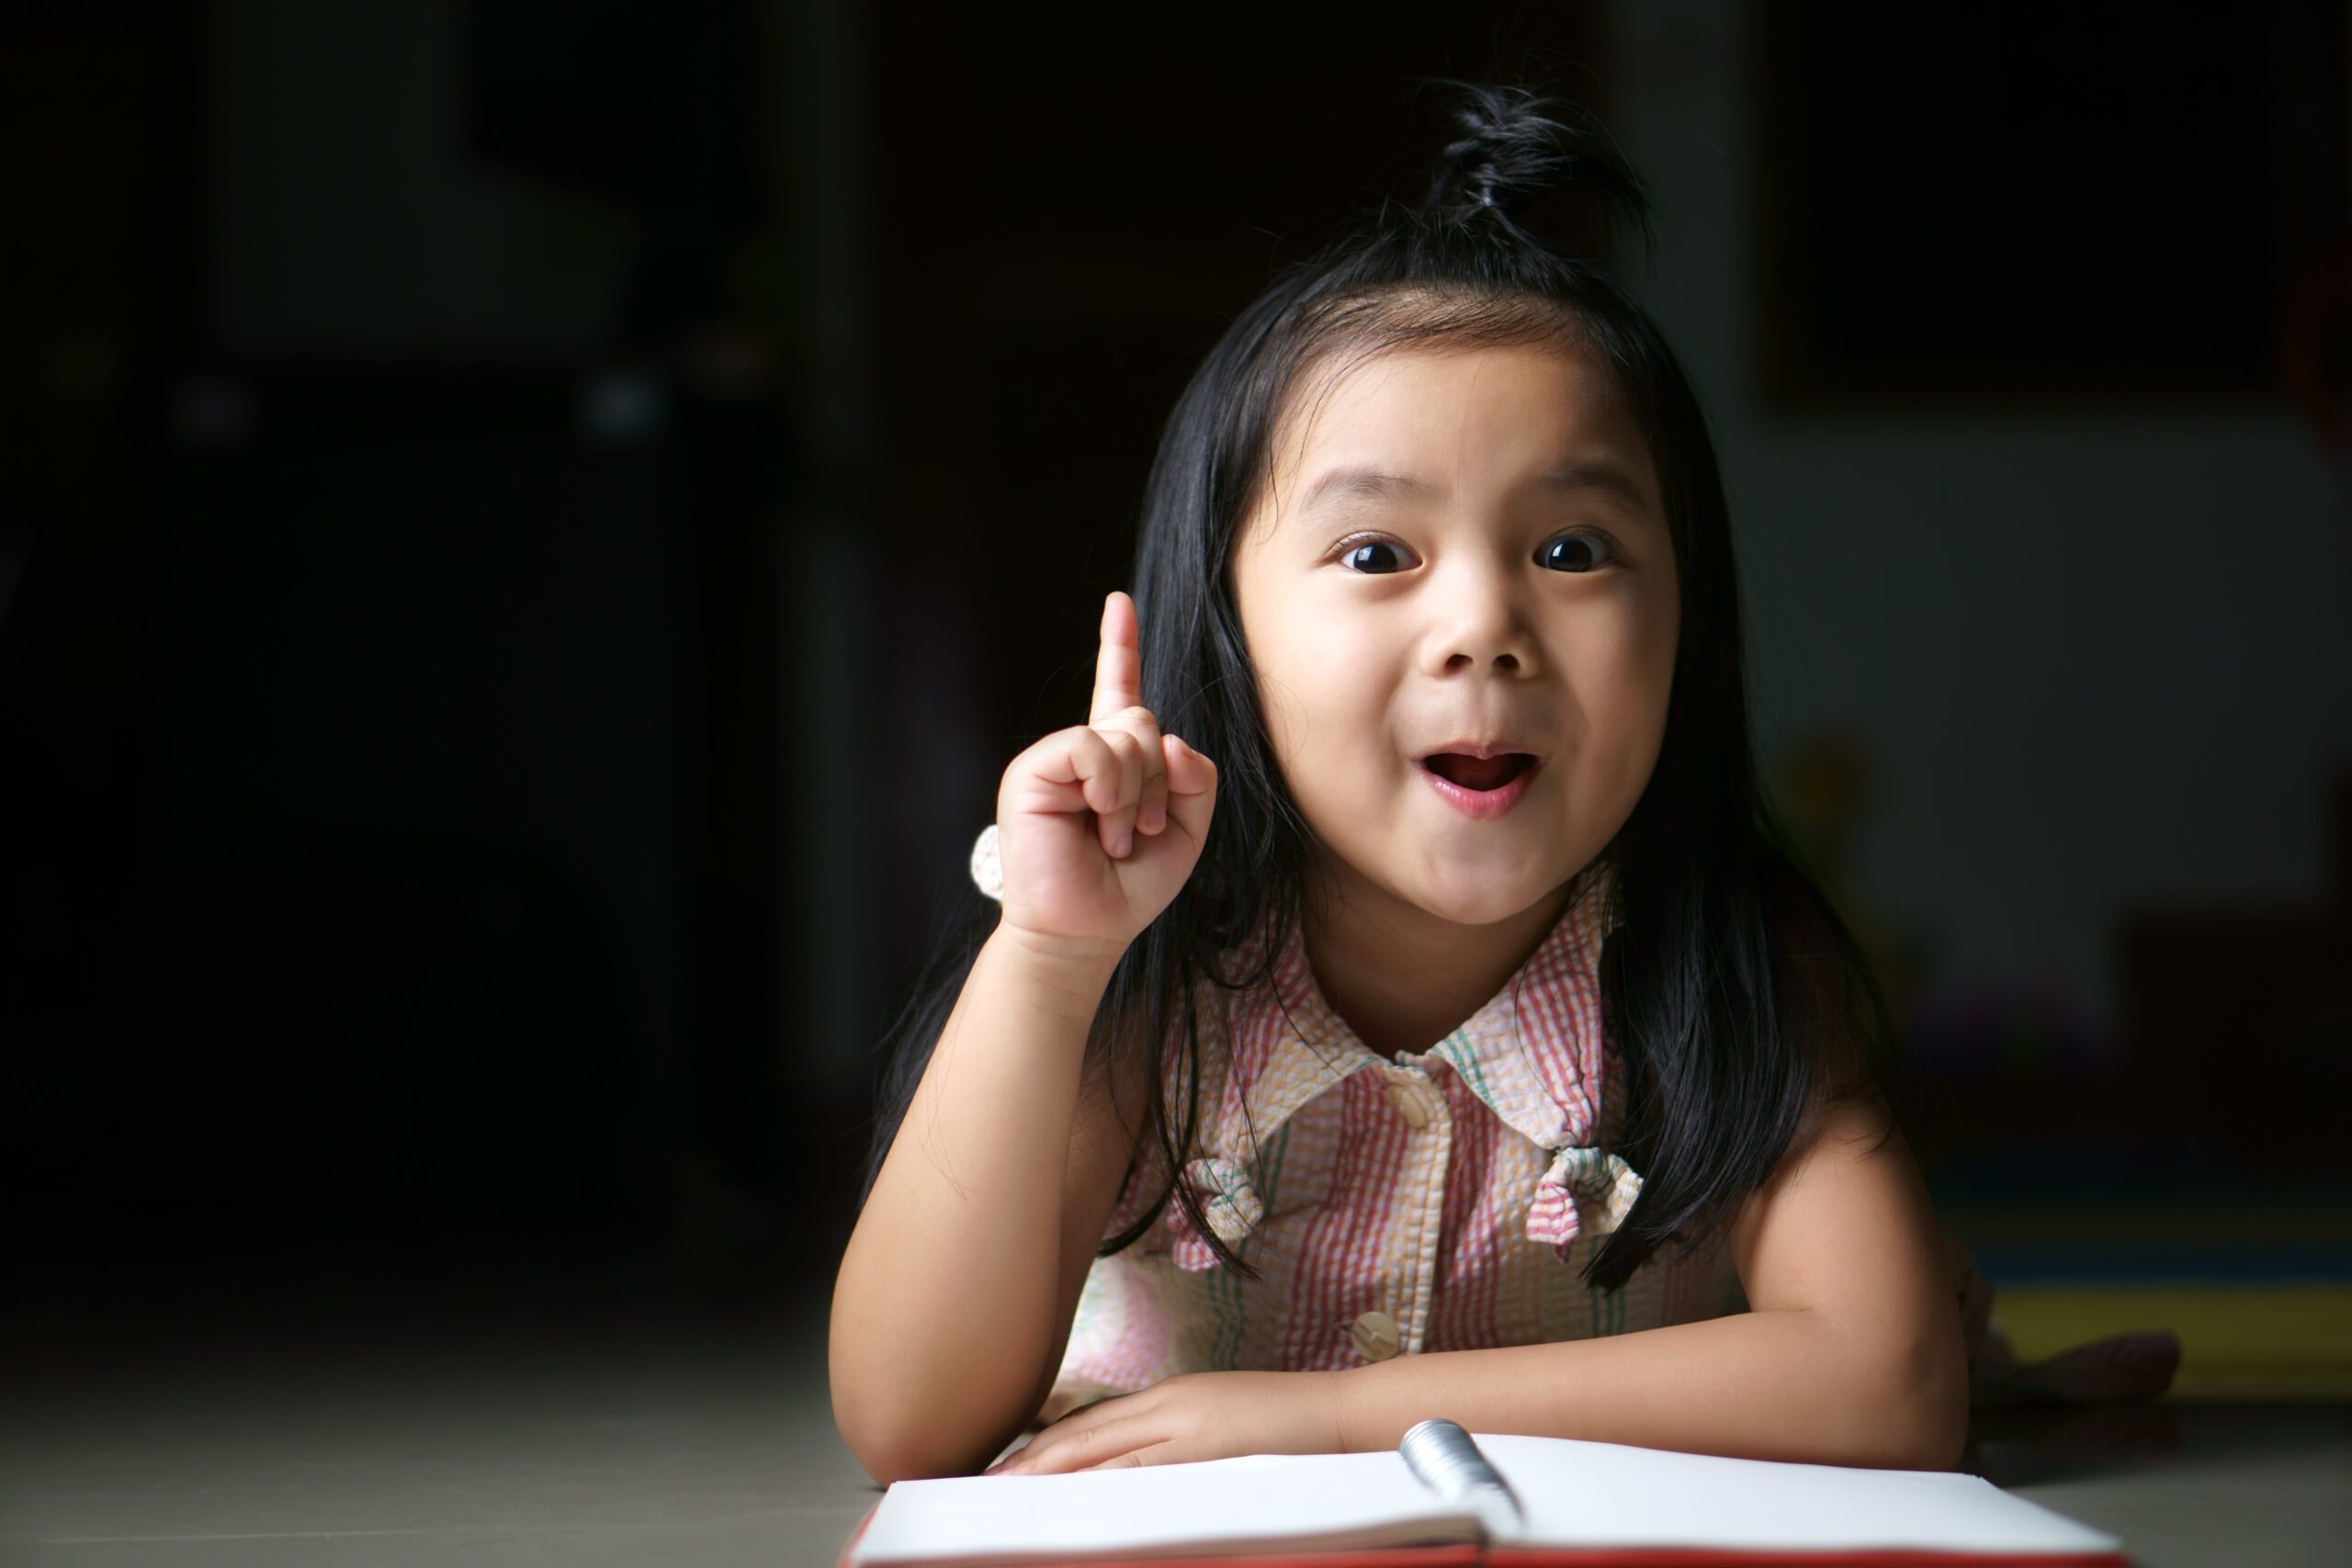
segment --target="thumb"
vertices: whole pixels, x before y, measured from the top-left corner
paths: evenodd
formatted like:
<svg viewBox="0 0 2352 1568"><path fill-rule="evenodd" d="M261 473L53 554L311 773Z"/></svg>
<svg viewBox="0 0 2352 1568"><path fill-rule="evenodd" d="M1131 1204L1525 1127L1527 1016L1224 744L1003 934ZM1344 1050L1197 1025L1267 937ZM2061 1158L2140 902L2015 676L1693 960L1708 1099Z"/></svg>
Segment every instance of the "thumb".
<svg viewBox="0 0 2352 1568"><path fill-rule="evenodd" d="M1167 777L1169 817L1198 844L1204 842L1214 808L1218 774L1215 763L1176 736L1163 734L1161 740Z"/></svg>

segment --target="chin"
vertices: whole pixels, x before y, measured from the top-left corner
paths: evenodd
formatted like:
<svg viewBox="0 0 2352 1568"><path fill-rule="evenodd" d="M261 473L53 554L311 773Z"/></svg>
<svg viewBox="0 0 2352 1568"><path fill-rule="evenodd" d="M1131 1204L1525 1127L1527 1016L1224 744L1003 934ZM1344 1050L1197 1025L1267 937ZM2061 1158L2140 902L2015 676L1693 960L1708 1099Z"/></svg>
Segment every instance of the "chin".
<svg viewBox="0 0 2352 1568"><path fill-rule="evenodd" d="M1535 902L1537 896L1518 885L1524 867L1513 867L1507 873L1448 879L1443 886L1427 886L1418 890L1412 901L1429 914L1462 926L1490 926L1521 914Z"/></svg>

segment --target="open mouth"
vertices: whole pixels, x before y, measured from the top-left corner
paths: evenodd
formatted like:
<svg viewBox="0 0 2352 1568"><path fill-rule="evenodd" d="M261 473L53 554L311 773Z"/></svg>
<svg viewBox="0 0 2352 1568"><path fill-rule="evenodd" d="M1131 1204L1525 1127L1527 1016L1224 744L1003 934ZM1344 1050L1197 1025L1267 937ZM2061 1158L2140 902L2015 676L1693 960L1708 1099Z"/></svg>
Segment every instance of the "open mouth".
<svg viewBox="0 0 2352 1568"><path fill-rule="evenodd" d="M1464 789L1484 792L1502 788L1535 764L1535 757L1523 753L1508 753L1485 760L1456 753L1436 753L1423 760L1423 765L1434 773Z"/></svg>

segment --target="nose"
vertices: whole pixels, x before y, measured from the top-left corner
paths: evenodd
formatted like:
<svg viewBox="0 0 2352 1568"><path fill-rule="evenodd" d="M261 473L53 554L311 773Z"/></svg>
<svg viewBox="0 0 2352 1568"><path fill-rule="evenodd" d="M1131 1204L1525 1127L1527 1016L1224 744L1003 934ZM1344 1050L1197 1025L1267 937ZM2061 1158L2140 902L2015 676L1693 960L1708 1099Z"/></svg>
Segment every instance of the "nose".
<svg viewBox="0 0 2352 1568"><path fill-rule="evenodd" d="M1534 672L1537 658L1532 626L1517 586L1510 581L1509 568L1501 563L1459 563L1453 581L1432 595L1434 614L1430 629L1430 662L1436 672L1450 675L1489 670L1500 674L1523 676Z"/></svg>

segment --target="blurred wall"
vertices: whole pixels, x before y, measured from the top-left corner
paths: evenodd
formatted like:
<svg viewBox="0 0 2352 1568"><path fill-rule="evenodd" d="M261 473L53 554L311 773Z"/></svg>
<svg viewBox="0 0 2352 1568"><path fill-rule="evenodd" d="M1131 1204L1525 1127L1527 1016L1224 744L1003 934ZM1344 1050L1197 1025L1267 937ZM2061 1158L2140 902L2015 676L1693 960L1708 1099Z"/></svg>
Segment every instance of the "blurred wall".
<svg viewBox="0 0 2352 1568"><path fill-rule="evenodd" d="M459 1261L523 1273L605 1253L633 1258L632 1280L771 1279L828 1247L877 1001L860 760L866 403L854 8L714 0L687 5L120 3L19 14L8 25L6 187L25 242L5 301L7 522L0 532L0 995L10 1175L27 1191L28 1299L353 1270L381 1280Z"/></svg>
<svg viewBox="0 0 2352 1568"><path fill-rule="evenodd" d="M41 1280L132 1290L156 1271L472 1256L528 1267L545 1251L621 1251L648 1277L821 1283L838 1253L883 1032L947 908L1011 755L1082 714L1102 593L1125 582L1142 480L1174 396L1236 310L1363 200L1416 191L1442 124L1415 76L1541 72L1600 111L1657 196L1656 268L1622 244L1611 264L1656 305L1696 377L1722 443L1747 582L1761 745L1894 971L1968 1137L2059 1132L2108 1111L2167 1159L2315 1149L2345 1065L2343 881L2321 871L2352 731L2345 473L2281 389L2264 381L2002 396L1936 381L1927 319L1885 307L1894 390L1792 399L1774 272L1810 231L1786 209L1785 29L1867 35L1821 5L1460 6L1387 28L1271 12L1168 29L1147 55L1107 57L1090 28L907 0L707 0L664 6L515 0L435 6L117 1L27 13L0 59L17 274L0 298L0 1009L8 1175L34 1203L26 1254ZM2125 85L2089 79L2054 96L2098 122ZM2095 19L2143 41L2167 19L2130 6ZM1826 199L1870 217L1869 183L1838 175ZM2059 1043L2017 1032L2022 987ZM2098 234L2048 243L2055 278ZM1886 56L1884 89L1934 62ZM2096 182L2103 142L2068 141ZM2009 7L1984 37L2030 36Z"/></svg>
<svg viewBox="0 0 2352 1568"><path fill-rule="evenodd" d="M2079 1008L2101 1054L2120 1049L2114 941L2127 916L2154 906L2318 906L2328 894L2327 812L2352 757L2352 479L2276 384L2239 390L1979 396L1917 386L1838 411L1794 411L1767 395L1758 354L1766 126L1759 103L1766 30L1795 17L1734 0L1670 0L1617 8L1616 130L1660 196L1659 265L1643 287L1700 382L1720 441L1746 577L1760 747L1777 762L1812 736L1850 732L1867 753L1873 783L1853 850L1857 889L1873 911L1922 944L1934 992L2052 983ZM1970 83L1987 116L2018 91L2054 17L2007 31L2007 16L1953 12L1954 28L1984 32L2017 70ZM2136 30L2188 39L2199 25L2189 8L2097 7L2074 19L2124 44ZM1951 214L1949 242L2004 258L2015 248L1976 236L2033 220L2030 213L1977 203ZM2095 135L2109 84L2071 84L2092 152L2053 145L2047 155L2119 170ZM2194 190L2183 189L2176 240L2230 260L2262 236L2199 231ZM1873 60L1897 85L1934 58L1892 48ZM2237 305L2184 294L2176 307L2186 317ZM2192 82L2159 85L2194 120ZM1866 210L1873 191L1851 187L1826 198ZM1866 21L1885 37L1920 21L1909 16ZM1883 327L1898 349L1910 323L1896 316Z"/></svg>

